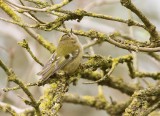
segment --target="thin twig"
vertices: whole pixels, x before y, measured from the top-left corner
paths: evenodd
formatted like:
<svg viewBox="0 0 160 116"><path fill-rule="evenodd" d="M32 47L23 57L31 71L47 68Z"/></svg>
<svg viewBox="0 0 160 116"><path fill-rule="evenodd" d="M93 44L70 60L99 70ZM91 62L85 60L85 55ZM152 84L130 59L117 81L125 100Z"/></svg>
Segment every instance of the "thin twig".
<svg viewBox="0 0 160 116"><path fill-rule="evenodd" d="M19 45L26 49L31 56L36 62L42 66L43 66L43 63L40 62L38 58L34 55L29 46L27 41L24 39L22 42L18 42Z"/></svg>

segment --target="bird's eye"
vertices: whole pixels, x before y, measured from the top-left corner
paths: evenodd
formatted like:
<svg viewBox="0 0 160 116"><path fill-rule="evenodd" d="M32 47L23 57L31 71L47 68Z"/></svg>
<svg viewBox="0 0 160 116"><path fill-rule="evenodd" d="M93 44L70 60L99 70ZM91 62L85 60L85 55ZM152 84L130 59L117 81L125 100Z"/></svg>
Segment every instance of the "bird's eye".
<svg viewBox="0 0 160 116"><path fill-rule="evenodd" d="M63 40L70 38L71 37L67 34L64 34L62 37Z"/></svg>
<svg viewBox="0 0 160 116"><path fill-rule="evenodd" d="M69 35L65 34L61 36L63 37L61 38L65 38Z"/></svg>
<svg viewBox="0 0 160 116"><path fill-rule="evenodd" d="M69 54L67 55L65 55L65 59L67 59L71 56Z"/></svg>

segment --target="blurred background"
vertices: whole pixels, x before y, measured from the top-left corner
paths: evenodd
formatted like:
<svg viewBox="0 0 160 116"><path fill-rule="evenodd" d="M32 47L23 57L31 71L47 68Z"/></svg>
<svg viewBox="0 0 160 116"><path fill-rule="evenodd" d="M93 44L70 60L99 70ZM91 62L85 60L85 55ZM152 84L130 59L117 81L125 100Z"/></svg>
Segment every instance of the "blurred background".
<svg viewBox="0 0 160 116"><path fill-rule="evenodd" d="M45 63L51 54L45 49L37 42L26 32L21 27L8 23L4 22L0 20L0 59L15 71L15 72L21 80L26 83L31 82L36 82L40 77L35 74L43 68L33 60L27 51L18 45L17 43L25 39L28 41L30 47L34 54L38 57L41 62ZM148 41L149 35L144 29L135 27L129 27L125 24L120 23L116 22L93 18L88 17L84 17L81 22L71 21L65 22L67 28L78 29L87 31L93 29L107 34L112 32L117 31L121 33L130 35L134 38L140 41ZM130 18L131 13L125 8L121 6L119 0L74 0L63 8L73 11L77 9L83 9L87 11L102 14L108 15L121 18L126 19ZM158 0L140 0L132 0L133 2L157 28L158 31L160 28L160 1ZM64 104L60 112L61 116L98 116L109 116L105 111L97 110L95 108L79 105L64 103ZM144 53L138 53L136 62L135 66L142 71L155 72L160 71L160 65L155 60ZM131 54L129 51L119 48L105 42L99 45L96 45L93 47L95 54L100 54L100 55L116 57L124 55ZM88 81L81 79L76 86L70 86L69 92L74 94L83 95L87 95L96 96L98 92L98 87L96 84L88 85L82 83ZM1 95L0 97L1 101L17 106L19 108L24 108L28 107L24 103L17 95L21 95L22 97L26 97L24 93L20 89L15 91L11 91L7 93L3 93L1 90ZM124 64L120 64L116 69L113 74L118 77L122 77L127 83L137 83L139 82L143 84L143 86L148 86L142 80L136 79L130 79L128 72L127 66ZM105 86L103 89L107 100L110 101L109 97L111 96L114 101L125 102L130 97L116 90ZM45 39L57 45L58 39L64 33L56 31L45 31L33 29L38 33L42 35ZM6 74L0 67L0 88L11 87L16 85L12 83L8 83ZM30 90L33 94L37 100L43 93L43 91L46 86L42 87L30 87ZM35 13L35 15L45 22L52 21L56 18L54 16L42 13ZM25 15L19 14L23 19L26 23L32 24L33 22L29 20ZM86 44L88 38L78 36L82 44ZM0 8L0 17L9 19L9 18ZM145 78L146 81L154 84L156 82L149 78ZM132 14L133 19L139 22L141 22L138 17ZM23 2L30 7L35 5L25 1ZM1 112L0 112L0 116L10 116ZM53 0L54 3L58 3L62 0ZM19 4L18 0L13 1ZM130 33L130 29L132 29L132 34ZM86 52L90 52L87 48Z"/></svg>

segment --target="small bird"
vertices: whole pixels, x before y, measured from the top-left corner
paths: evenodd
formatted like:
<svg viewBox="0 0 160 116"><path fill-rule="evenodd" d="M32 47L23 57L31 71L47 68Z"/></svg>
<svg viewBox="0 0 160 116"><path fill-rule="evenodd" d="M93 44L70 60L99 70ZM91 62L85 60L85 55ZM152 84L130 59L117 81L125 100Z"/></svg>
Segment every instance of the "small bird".
<svg viewBox="0 0 160 116"><path fill-rule="evenodd" d="M83 53L83 48L76 35L72 33L72 29L70 33L68 33L64 34L60 39L56 50L49 59L42 69L37 75L42 75L42 78L40 79L41 83L43 83L48 80L51 76L61 70L68 74L74 73L79 66L82 59Z"/></svg>

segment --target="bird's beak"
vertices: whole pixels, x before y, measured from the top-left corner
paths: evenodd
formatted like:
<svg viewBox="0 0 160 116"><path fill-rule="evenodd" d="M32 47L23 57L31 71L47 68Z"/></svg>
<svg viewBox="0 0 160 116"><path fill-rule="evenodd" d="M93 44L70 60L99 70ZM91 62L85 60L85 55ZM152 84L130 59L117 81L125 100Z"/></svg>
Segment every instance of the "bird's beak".
<svg viewBox="0 0 160 116"><path fill-rule="evenodd" d="M72 27L70 33L73 34L73 32Z"/></svg>
<svg viewBox="0 0 160 116"><path fill-rule="evenodd" d="M70 37L73 33L72 28L71 28L70 32L65 33Z"/></svg>

